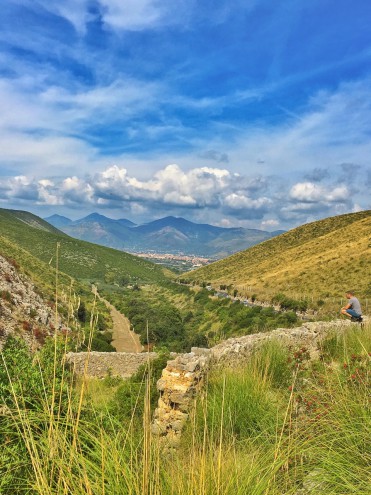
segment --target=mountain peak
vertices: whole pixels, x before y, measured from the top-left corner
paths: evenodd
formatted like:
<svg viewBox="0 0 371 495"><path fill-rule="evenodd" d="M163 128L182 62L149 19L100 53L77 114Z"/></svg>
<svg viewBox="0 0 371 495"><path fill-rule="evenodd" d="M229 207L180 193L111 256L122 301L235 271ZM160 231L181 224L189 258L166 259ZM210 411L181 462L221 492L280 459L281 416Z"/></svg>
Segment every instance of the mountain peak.
<svg viewBox="0 0 371 495"><path fill-rule="evenodd" d="M77 221L91 221L108 220L113 220L109 218L96 212L94 212L82 218Z"/></svg>
<svg viewBox="0 0 371 495"><path fill-rule="evenodd" d="M181 252L190 255L198 255L208 257L223 257L270 238L273 234L255 229L233 228L226 228L205 224L198 224L181 217L170 215L139 225L125 219L114 220L95 212L61 227L64 232L71 236L91 242L101 243L107 246L134 252L147 251L176 253Z"/></svg>
<svg viewBox="0 0 371 495"><path fill-rule="evenodd" d="M61 227L66 226L72 223L72 220L64 216L56 214L54 214L50 216L43 219L52 225L57 228Z"/></svg>

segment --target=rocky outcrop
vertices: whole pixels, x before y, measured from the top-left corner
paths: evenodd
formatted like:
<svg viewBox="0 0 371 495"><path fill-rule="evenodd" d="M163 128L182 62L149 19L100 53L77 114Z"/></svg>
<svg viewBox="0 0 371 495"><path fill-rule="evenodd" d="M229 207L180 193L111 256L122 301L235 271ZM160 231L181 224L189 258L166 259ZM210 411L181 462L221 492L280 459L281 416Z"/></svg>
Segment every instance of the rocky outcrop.
<svg viewBox="0 0 371 495"><path fill-rule="evenodd" d="M49 324L53 319L53 312L52 308L45 304L32 283L25 275L19 273L15 262L0 256L0 349L8 335L21 334L30 345L34 346L41 342L46 336L52 333L52 329Z"/></svg>
<svg viewBox="0 0 371 495"><path fill-rule="evenodd" d="M149 353L101 352L92 352L67 353L66 358L67 362L71 364L76 374L82 376L103 378L109 375L114 376L118 376L124 378L128 378L138 371L139 367L151 360L157 358L157 354L153 352Z"/></svg>

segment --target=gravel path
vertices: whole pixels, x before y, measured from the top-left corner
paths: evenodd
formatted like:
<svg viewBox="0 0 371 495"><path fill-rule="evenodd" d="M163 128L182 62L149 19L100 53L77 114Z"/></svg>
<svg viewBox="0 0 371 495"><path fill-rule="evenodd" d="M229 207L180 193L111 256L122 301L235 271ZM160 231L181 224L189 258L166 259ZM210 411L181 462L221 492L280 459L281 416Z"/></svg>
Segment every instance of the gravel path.
<svg viewBox="0 0 371 495"><path fill-rule="evenodd" d="M139 335L130 330L130 321L109 302L101 297L97 291L96 287L92 285L92 291L101 301L105 303L107 307L110 311L113 322L113 330L112 328L113 339L111 343L115 348L117 352L139 353L142 352L143 348L140 342Z"/></svg>

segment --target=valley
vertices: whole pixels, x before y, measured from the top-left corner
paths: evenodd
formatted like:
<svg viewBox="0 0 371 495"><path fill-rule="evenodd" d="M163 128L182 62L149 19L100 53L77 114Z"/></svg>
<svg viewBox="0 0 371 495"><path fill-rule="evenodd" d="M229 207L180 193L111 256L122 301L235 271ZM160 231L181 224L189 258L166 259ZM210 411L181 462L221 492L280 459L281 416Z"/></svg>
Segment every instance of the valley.
<svg viewBox="0 0 371 495"><path fill-rule="evenodd" d="M179 255L168 253L144 252L130 252L134 255L164 266L175 272L187 272L193 269L206 265L215 261L214 259L201 257L200 256L179 254Z"/></svg>
<svg viewBox="0 0 371 495"><path fill-rule="evenodd" d="M36 216L26 212L1 209L0 214L1 233L0 252L17 260L41 291L46 291L48 299L54 299L55 267L58 259L60 291L77 293L87 309L87 315L82 311L83 324L88 332L88 314L92 304L88 294L92 283L98 285L101 296L127 316L141 338L141 345L167 345L172 350L178 349L183 351L195 345L214 345L223 338L270 329L278 325L294 325L297 320L296 312L308 310L311 317L321 318L336 314L342 302L344 286L352 285L367 307L370 288L370 245L371 217L369 211L335 217L302 226L219 261L194 256L150 253L131 254L72 238ZM96 333L98 347L109 345L112 320L103 304L99 308L101 330ZM206 289L206 285L215 292L223 288L230 297L223 301ZM339 267L351 257L353 269L349 274ZM146 335L146 320L150 325L149 342ZM281 304L285 311L277 312L273 307ZM174 267L175 261L181 264L182 270ZM162 265L151 263L155 257ZM239 300L247 300L247 305L239 304ZM357 230L357 238L353 236L352 229ZM255 300L261 303L250 307ZM183 271L189 265L192 271Z"/></svg>
<svg viewBox="0 0 371 495"><path fill-rule="evenodd" d="M200 493L210 494L255 493L259 495L313 495L306 488L314 480L324 493L346 493L346 486L368 495L369 465L371 461L369 409L371 329L367 316L363 325L336 320L345 282L353 284L366 310L370 291L370 212L362 212L307 224L227 258L181 274L136 255L72 238L30 213L0 209L0 344L1 348L0 375L0 437L4 447L0 456L0 493L22 495L29 483L40 485L34 495L73 493L153 493L157 495ZM353 270L349 275L339 269L351 259ZM200 259L179 257L179 261L199 264ZM204 358L212 355L212 366Z"/></svg>
<svg viewBox="0 0 371 495"><path fill-rule="evenodd" d="M130 321L109 302L101 297L96 287L93 284L92 291L95 296L106 305L110 312L112 321L112 338L111 345L115 348L116 352L138 353L142 352L143 348L140 342L139 336L132 331L130 327Z"/></svg>

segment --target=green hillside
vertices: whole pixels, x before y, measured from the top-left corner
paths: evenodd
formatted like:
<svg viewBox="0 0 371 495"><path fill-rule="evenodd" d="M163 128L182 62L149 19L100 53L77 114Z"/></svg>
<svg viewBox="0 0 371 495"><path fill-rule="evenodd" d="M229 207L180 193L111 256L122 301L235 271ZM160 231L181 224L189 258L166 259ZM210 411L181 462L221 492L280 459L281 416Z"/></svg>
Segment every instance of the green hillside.
<svg viewBox="0 0 371 495"><path fill-rule="evenodd" d="M55 264L56 246L59 242L59 269L65 273L76 279L107 281L111 283L134 282L156 282L164 280L165 276L161 268L147 261L123 252L71 238L33 214L23 211L0 209L0 249L5 255L9 249L9 242L23 249L45 263Z"/></svg>
<svg viewBox="0 0 371 495"><path fill-rule="evenodd" d="M250 295L254 293L259 299L270 298L280 291L292 297L324 297L340 295L347 289L355 289L359 295L371 294L371 210L350 214L342 215L304 225L232 256L186 274L190 280L211 282L215 287L219 284L232 284L242 294Z"/></svg>

